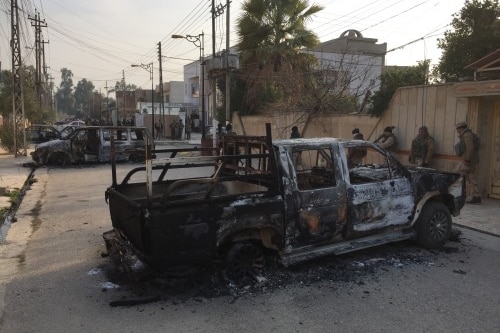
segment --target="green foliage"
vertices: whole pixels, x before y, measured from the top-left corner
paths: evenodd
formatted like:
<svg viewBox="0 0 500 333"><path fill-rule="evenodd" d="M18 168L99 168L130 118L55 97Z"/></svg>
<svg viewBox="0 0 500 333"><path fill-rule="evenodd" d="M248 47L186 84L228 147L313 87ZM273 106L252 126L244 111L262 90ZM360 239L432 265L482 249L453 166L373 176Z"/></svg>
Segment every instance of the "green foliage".
<svg viewBox="0 0 500 333"><path fill-rule="evenodd" d="M472 77L473 71L464 67L483 57L499 48L500 44L500 25L499 21L500 13L500 6L498 0L466 0L464 6L458 13L454 14L451 24L453 30L446 31L443 39L438 39L438 46L443 52L439 63L434 70L434 74L444 82L455 82L462 78Z"/></svg>
<svg viewBox="0 0 500 333"><path fill-rule="evenodd" d="M35 74L35 70L32 66L22 67L21 76L23 79L23 91L25 118L28 121L32 123L39 123L49 119L49 110L44 110L39 106L37 101L35 84L34 80ZM6 70L2 72L2 85L0 85L0 113L6 120L12 117L13 110L12 105L12 72Z"/></svg>
<svg viewBox="0 0 500 333"><path fill-rule="evenodd" d="M244 95L245 109L255 111L267 103L284 101L288 102L300 95L300 91L303 87L303 73L315 59L310 55L299 52L303 48L312 48L320 41L312 31L306 29L305 24L312 19L312 16L323 9L317 5L309 5L307 0L248 0L242 3L242 14L238 20L238 46L242 68L242 78L245 83Z"/></svg>
<svg viewBox="0 0 500 333"><path fill-rule="evenodd" d="M4 123L0 128L0 146L1 146L10 153L14 153L14 129L12 123L8 122L4 122ZM17 134L17 147L20 148L24 148L23 145L23 139L22 132L20 129Z"/></svg>
<svg viewBox="0 0 500 333"><path fill-rule="evenodd" d="M56 103L58 109L58 113L63 113L67 114L74 115L75 111L74 104L75 106L75 99L73 95L73 79L72 81L73 74L70 69L65 68L61 68L61 82L59 87L55 95Z"/></svg>
<svg viewBox="0 0 500 333"><path fill-rule="evenodd" d="M74 97L76 109L83 114L90 114L90 112L93 108L93 96L94 86L91 81L88 81L84 78L78 82L74 92ZM78 118L82 118L79 115Z"/></svg>
<svg viewBox="0 0 500 333"><path fill-rule="evenodd" d="M370 99L371 104L367 113L377 116L381 115L387 108L392 97L398 88L408 86L421 85L426 84L426 79L429 66L429 60L420 63L416 66L404 67L395 67L389 69L381 75L380 80L381 81L380 88Z"/></svg>

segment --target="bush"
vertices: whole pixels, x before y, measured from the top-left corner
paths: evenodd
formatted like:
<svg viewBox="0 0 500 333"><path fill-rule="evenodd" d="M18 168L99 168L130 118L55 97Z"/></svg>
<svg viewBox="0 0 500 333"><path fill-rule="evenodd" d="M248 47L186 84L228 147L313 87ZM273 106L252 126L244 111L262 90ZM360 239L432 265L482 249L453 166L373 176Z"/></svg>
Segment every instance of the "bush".
<svg viewBox="0 0 500 333"><path fill-rule="evenodd" d="M14 132L13 127L12 125L7 123L1 126L0 127L0 146L6 150L10 153L14 153ZM18 133L18 137L17 142L18 148L23 148L23 142L22 133Z"/></svg>

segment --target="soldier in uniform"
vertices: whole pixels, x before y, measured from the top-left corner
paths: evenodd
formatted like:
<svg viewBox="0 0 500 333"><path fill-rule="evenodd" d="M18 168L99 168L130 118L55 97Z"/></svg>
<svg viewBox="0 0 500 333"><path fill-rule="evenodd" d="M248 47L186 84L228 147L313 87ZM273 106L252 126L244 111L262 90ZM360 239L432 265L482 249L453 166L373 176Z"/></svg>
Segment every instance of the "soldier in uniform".
<svg viewBox="0 0 500 333"><path fill-rule="evenodd" d="M426 126L419 127L419 132L415 139L412 142L409 158L409 162L412 164L423 167L429 167L432 158L434 153L434 141L433 137L429 135L428 130Z"/></svg>
<svg viewBox="0 0 500 333"><path fill-rule="evenodd" d="M348 157L348 162L349 168L357 166L361 164L362 164L362 160L367 154L367 149L363 147L353 147L355 148L350 148L349 147L347 159ZM360 132L359 128L355 128L352 130L353 140L364 140L364 136Z"/></svg>
<svg viewBox="0 0 500 333"><path fill-rule="evenodd" d="M481 204L481 198L479 192L476 178L474 173L477 165L479 162L479 139L468 127L466 122L461 122L456 125L456 130L459 136L460 141L455 147L456 154L461 157L461 161L457 165L454 170L456 172L465 176L467 181L472 189L472 199L466 203L475 204Z"/></svg>
<svg viewBox="0 0 500 333"><path fill-rule="evenodd" d="M374 142L375 143L379 146L387 150L391 151L391 152L396 150L397 145L397 141L396 137L392 132L392 130L396 127L394 126L389 126L384 129L384 130L383 134L378 137Z"/></svg>

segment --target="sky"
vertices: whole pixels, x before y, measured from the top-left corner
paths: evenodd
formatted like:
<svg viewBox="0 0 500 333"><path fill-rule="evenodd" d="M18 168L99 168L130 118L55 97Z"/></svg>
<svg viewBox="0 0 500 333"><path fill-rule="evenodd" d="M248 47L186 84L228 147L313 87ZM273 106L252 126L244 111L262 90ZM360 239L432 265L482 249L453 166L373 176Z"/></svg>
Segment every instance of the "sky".
<svg viewBox="0 0 500 333"><path fill-rule="evenodd" d="M211 0L17 0L20 11L21 54L24 63L35 65L34 46L35 37L34 19L39 14L43 24L42 33L45 49L45 61L47 72L57 87L61 80L60 69L65 68L72 70L74 86L84 78L92 82L97 90L104 94L119 80L147 89L152 88L149 70L130 66L153 63L153 81L155 85L159 84L158 42L161 42L163 81L183 81L183 65L198 59L200 50L197 46L185 39L172 39L171 35L204 35L204 55L211 55L214 44L216 52L226 49L226 11L215 19L216 34L212 33ZM347 29L357 29L364 37L378 39L377 43L387 43L386 65L416 65L418 61L431 59L431 64L438 64L441 52L437 47L437 39L443 37L443 33L451 28L452 15L459 12L466 0L309 0L309 4L315 4L325 7L307 23L307 28L316 33L321 42L337 38ZM11 1L0 0L0 57L2 69L11 69L10 28L10 13ZM230 46L237 44L236 23L243 0L232 0L230 4ZM217 9L226 5L227 0L213 0ZM211 41L215 35L215 44Z"/></svg>

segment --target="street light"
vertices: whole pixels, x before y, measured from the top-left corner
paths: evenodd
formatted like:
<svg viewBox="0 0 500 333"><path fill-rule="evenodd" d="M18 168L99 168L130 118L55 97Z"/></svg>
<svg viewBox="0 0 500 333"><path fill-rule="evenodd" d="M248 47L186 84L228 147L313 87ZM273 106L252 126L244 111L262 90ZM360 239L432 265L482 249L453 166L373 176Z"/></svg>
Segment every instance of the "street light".
<svg viewBox="0 0 500 333"><path fill-rule="evenodd" d="M153 62L152 62L148 64L132 64L131 67L139 67L149 71L150 75L151 83L151 90L152 110L152 135L153 139L155 138L155 134L154 132L155 128L154 113L154 90L153 71Z"/></svg>
<svg viewBox="0 0 500 333"><path fill-rule="evenodd" d="M200 102L201 106L202 119L201 123L202 139L206 138L205 137L205 108L204 93L205 95L204 86L204 65L203 61L204 55L204 32L198 35L172 35L171 37L175 39L185 39L193 44L200 49L200 54L199 59L201 71L201 93L199 97Z"/></svg>

